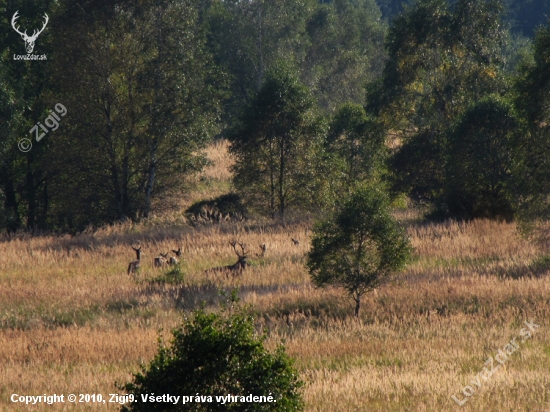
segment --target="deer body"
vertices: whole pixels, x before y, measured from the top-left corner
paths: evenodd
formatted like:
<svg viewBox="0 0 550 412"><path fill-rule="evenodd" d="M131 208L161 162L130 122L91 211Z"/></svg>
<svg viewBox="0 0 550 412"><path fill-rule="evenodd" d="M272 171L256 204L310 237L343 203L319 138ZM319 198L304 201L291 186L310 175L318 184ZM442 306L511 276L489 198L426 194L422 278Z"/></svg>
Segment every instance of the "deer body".
<svg viewBox="0 0 550 412"><path fill-rule="evenodd" d="M230 243L238 257L238 260L235 264L212 268L205 271L205 273L225 273L228 278L230 274L234 277L242 273L242 271L246 269L246 267L250 265L247 261L248 255L247 257L246 246L243 244L235 241ZM239 245L241 249L241 253L237 250L236 245Z"/></svg>
<svg viewBox="0 0 550 412"><path fill-rule="evenodd" d="M130 262L127 272L128 275L133 274L135 274L140 267L141 253L141 245L138 249L132 246L132 248L136 253L137 260Z"/></svg>
<svg viewBox="0 0 550 412"><path fill-rule="evenodd" d="M265 257L265 254L267 250L267 246L265 243L261 245L259 245L261 252L262 253L256 254L256 256L261 258Z"/></svg>
<svg viewBox="0 0 550 412"><path fill-rule="evenodd" d="M163 254L161 253L160 252L159 256L154 258L154 267L162 267L167 265L168 264L167 257L168 253Z"/></svg>

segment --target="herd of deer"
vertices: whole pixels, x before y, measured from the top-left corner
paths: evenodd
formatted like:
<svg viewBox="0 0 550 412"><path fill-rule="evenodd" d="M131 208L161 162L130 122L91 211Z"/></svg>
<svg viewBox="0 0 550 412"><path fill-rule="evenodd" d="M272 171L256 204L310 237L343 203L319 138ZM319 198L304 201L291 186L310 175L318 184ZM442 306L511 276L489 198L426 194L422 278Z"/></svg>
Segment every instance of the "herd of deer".
<svg viewBox="0 0 550 412"><path fill-rule="evenodd" d="M235 264L211 268L205 271L206 274L213 273L224 273L228 278L230 274L234 277L242 273L250 264L247 260L249 257L245 244L236 241L229 242L238 258L237 262ZM172 251L176 256L168 258L168 253L159 253L159 256L154 258L153 262L153 266L157 268L168 266L173 266L179 263L179 258L181 258L182 250L180 246L178 249ZM136 260L130 262L127 272L128 275L135 275L140 267L141 261L141 246L137 247L131 246L136 254ZM263 244L259 246L261 251L262 252L254 254L257 257L263 258L267 250L266 244ZM292 238L291 239L294 245L298 245L299 241Z"/></svg>

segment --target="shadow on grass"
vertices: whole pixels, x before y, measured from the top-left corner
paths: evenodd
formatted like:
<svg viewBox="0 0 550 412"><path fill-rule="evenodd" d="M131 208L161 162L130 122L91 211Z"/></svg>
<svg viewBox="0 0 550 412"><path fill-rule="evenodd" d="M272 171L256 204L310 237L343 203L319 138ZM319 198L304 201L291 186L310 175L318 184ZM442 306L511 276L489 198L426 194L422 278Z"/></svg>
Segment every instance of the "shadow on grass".
<svg viewBox="0 0 550 412"><path fill-rule="evenodd" d="M498 268L496 272L497 276L504 279L509 279L538 278L546 277L550 271L550 255L543 255L536 258L528 264L513 265L513 266L505 268Z"/></svg>

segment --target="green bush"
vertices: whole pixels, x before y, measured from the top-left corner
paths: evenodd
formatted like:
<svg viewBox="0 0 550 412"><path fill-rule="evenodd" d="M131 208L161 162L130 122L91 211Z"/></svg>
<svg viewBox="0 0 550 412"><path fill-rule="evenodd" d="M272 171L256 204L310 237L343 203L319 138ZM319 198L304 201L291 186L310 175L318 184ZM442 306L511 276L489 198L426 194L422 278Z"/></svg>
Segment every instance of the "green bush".
<svg viewBox="0 0 550 412"><path fill-rule="evenodd" d="M169 347L164 346L161 341L158 353L148 367L143 366L141 372L134 375L133 381L124 385L122 389L134 396L135 401L122 407L122 411L276 411L299 411L304 409L301 394L302 383L293 367L293 361L286 355L282 345L273 353L268 352L264 346L265 336L255 337L253 318L245 314L241 308L232 313L226 309L220 314L207 314L202 309L194 312L193 318L185 318L182 326L173 331L173 338ZM216 397L228 395L239 396L273 396L274 402L227 402L223 404ZM168 394L181 397L178 403L151 403L142 401L142 395L161 395ZM192 401L182 402L184 396L192 397ZM196 395L202 396L202 402L196 402Z"/></svg>
<svg viewBox="0 0 550 412"><path fill-rule="evenodd" d="M156 277L149 282L152 284L183 284L185 279L185 273L182 271L180 263L175 264L168 272Z"/></svg>

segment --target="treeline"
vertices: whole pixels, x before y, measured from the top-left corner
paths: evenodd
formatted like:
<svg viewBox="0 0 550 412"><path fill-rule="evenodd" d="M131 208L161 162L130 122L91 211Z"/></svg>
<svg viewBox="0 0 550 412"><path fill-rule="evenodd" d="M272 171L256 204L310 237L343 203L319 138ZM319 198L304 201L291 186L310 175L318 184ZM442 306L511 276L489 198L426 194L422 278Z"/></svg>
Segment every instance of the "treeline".
<svg viewBox="0 0 550 412"><path fill-rule="evenodd" d="M541 217L547 206L545 147L548 118L547 50L550 28L538 30L533 44L511 35L505 20L506 10L499 1L472 1L420 0L387 23L375 0L293 0L249 1L196 0L44 1L39 6L22 1L0 0L0 7L9 21L18 9L18 25L29 32L41 26L44 13L49 15L48 27L37 40L34 53L48 55L45 61L14 60L13 55L25 54L24 43L10 26L1 26L0 115L0 228L7 230L31 229L73 232L118 220L146 218L174 192L185 197L186 179L204 167L203 147L213 138L228 137L235 160L235 189L250 210L281 218L290 210L322 211L332 209L359 185L380 184L396 198L403 195L430 206L433 215L467 218L481 216L511 218L516 215ZM28 131L52 115L58 102L68 110L38 143ZM17 143L28 137L34 146L25 154Z"/></svg>
<svg viewBox="0 0 550 412"><path fill-rule="evenodd" d="M550 15L550 0L503 0L503 4L506 10L504 21L511 29L513 33L528 37L533 37L535 30L541 26L546 24L546 20ZM383 18L390 20L391 19L402 12L406 6L413 4L415 0L376 0L382 12ZM453 4L457 0L452 0Z"/></svg>

